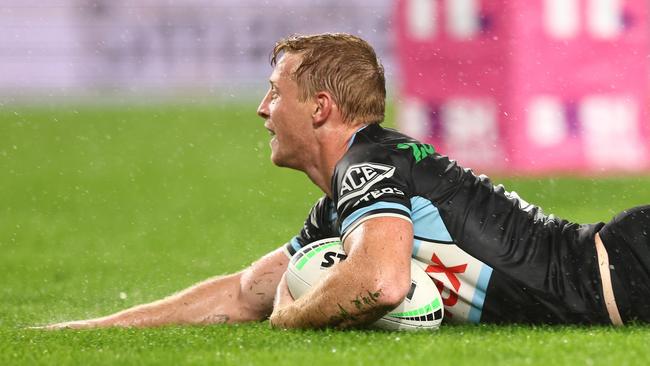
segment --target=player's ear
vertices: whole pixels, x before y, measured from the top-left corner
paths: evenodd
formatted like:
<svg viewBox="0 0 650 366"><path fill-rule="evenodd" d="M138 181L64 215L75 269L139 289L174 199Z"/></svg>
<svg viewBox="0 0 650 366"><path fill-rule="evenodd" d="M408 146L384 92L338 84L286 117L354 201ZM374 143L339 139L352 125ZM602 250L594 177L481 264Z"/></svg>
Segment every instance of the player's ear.
<svg viewBox="0 0 650 366"><path fill-rule="evenodd" d="M323 124L329 117L332 112L334 102L331 95L329 93L322 91L324 92L318 92L315 96L315 107L312 115L313 119L314 125L318 126Z"/></svg>

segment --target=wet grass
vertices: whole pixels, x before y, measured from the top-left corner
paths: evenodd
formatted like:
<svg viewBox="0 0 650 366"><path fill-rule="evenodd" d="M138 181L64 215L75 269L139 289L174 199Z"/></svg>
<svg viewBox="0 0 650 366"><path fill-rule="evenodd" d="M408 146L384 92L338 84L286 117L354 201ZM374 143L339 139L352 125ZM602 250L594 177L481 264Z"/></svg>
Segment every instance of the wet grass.
<svg viewBox="0 0 650 366"><path fill-rule="evenodd" d="M269 161L268 136L250 105L214 106L46 107L0 107L0 364L296 364L488 364L650 364L650 330L642 326L614 329L603 327L444 326L437 334L414 334L371 332L294 332L270 331L266 323L236 326L174 327L146 330L117 330L46 332L22 329L29 325L101 315L143 302L154 300L209 276L236 271L283 243L299 229L310 206L321 195L301 173L273 167ZM626 207L650 202L650 176L595 178L498 178L494 180L558 216L585 222L606 220Z"/></svg>

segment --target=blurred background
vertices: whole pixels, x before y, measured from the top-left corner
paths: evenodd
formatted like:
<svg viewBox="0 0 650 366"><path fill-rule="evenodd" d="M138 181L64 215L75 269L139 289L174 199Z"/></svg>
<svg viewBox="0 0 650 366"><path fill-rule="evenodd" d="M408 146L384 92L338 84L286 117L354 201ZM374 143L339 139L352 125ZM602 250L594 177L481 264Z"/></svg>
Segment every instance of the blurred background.
<svg viewBox="0 0 650 366"><path fill-rule="evenodd" d="M275 41L292 33L349 32L367 39L377 50L387 70L390 100L397 112L394 123L403 131L434 144L438 150L469 166L488 171L525 174L554 172L587 173L646 171L650 165L650 130L647 113L648 95L648 2L644 0L410 0L317 0L308 2L296 0L131 0L0 0L0 107L15 104L79 103L224 102L255 101L263 94L269 72L268 55Z"/></svg>
<svg viewBox="0 0 650 366"><path fill-rule="evenodd" d="M3 31L0 39L1 63L0 87L3 94L26 100L47 96L71 96L80 97L113 95L142 97L225 96L246 97L249 92L261 93L266 85L270 70L269 57L274 42L293 33L346 32L361 35L373 44L391 65L393 40L390 36L392 16L390 0L365 0L353 2L338 0L301 1L293 0L162 0L46 0L3 0L0 21Z"/></svg>

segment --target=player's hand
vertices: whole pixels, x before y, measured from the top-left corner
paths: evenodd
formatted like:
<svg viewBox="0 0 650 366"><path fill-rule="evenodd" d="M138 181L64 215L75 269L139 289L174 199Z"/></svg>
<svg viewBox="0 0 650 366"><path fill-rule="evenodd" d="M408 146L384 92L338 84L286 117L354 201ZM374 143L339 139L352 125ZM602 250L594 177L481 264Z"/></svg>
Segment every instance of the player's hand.
<svg viewBox="0 0 650 366"><path fill-rule="evenodd" d="M288 307L295 301L290 293L286 279L286 272L282 277L278 285L274 301L273 312L269 318L271 326L275 328L287 328L290 317Z"/></svg>
<svg viewBox="0 0 650 366"><path fill-rule="evenodd" d="M85 329L97 327L97 324L88 320L80 320L78 321L74 321L64 322L52 324L41 326L28 327L28 329L47 330L75 329Z"/></svg>

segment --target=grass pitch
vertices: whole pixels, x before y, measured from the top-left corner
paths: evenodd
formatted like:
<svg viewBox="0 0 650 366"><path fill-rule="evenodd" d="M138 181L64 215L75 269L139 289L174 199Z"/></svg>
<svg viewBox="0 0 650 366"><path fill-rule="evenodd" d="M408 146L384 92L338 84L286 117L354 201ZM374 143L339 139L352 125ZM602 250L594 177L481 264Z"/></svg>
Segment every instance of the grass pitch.
<svg viewBox="0 0 650 366"><path fill-rule="evenodd" d="M27 326L102 315L127 307L160 298L208 277L240 270L263 254L279 246L299 230L310 206L321 195L301 173L275 168L269 161L268 135L254 112L255 103L240 106L56 107L29 108L0 106L0 365L23 364L328 364L349 365L440 364L444 365L559 364L650 364L650 327L630 326L620 329L605 327L445 326L437 332L412 334L369 331L273 331L264 323L234 326L176 327L143 330L119 329L47 332L23 329ZM588 178L494 179L558 216L585 222L605 220L624 208L650 202L650 177Z"/></svg>

